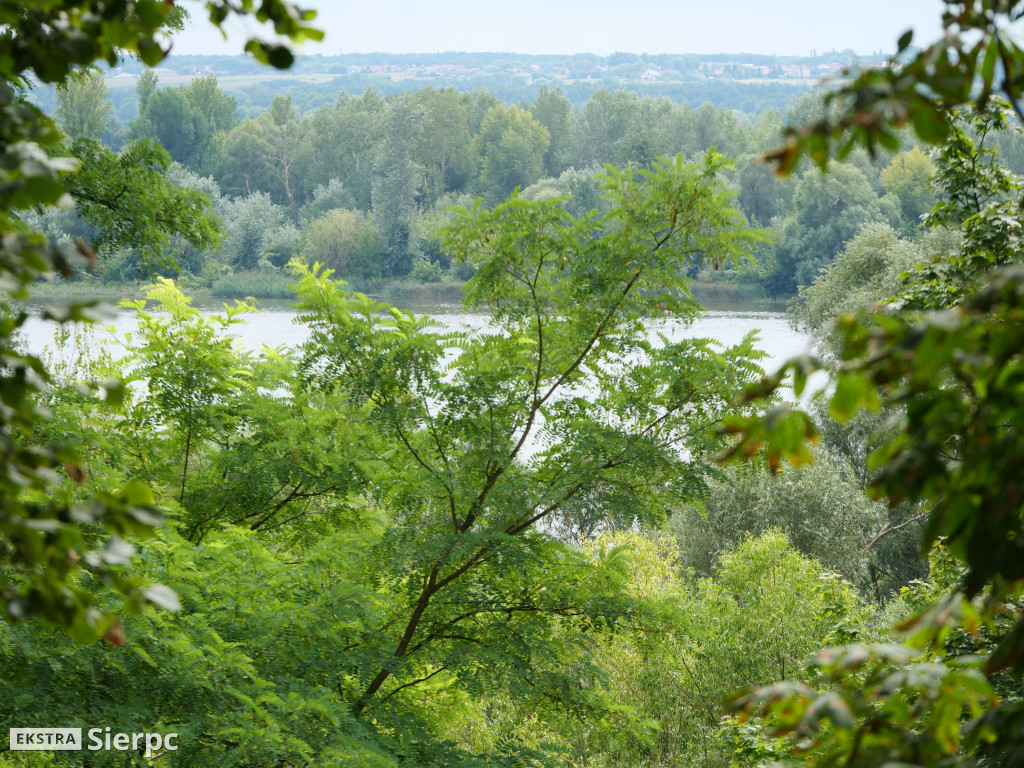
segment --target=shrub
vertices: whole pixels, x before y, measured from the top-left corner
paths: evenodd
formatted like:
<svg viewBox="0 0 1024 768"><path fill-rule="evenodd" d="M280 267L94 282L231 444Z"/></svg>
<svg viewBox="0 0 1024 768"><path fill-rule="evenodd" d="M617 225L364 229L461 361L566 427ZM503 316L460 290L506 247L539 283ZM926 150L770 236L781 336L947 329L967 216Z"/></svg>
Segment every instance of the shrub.
<svg viewBox="0 0 1024 768"><path fill-rule="evenodd" d="M409 280L420 283L431 283L442 282L445 278L445 273L441 266L432 262L421 260L416 263L413 268L408 277Z"/></svg>

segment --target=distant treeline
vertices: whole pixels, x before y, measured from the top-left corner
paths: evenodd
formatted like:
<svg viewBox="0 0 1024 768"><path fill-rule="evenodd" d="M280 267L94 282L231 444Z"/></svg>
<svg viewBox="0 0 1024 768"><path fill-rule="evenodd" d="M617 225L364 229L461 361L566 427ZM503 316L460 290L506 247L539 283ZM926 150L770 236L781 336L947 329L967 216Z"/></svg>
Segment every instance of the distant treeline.
<svg viewBox="0 0 1024 768"><path fill-rule="evenodd" d="M61 92L57 113L68 136L98 139L115 151L144 139L160 144L181 167L171 174L174 183L207 193L228 237L214 252L183 247L173 256L187 273L208 282L233 272L278 271L296 254L329 265L341 276L365 286L408 276L420 281L466 278L473 268L457 263L440 248L437 232L450 219L452 205L469 206L480 196L488 206L502 202L516 189L528 199L563 197L568 211L577 215L603 208L599 176L605 164L647 170L662 156L694 156L712 149L736 160L725 176L751 226L771 227L777 235L758 253L758 264L730 273L727 279L761 286L769 295L784 296L809 283L862 228L874 221L910 237L935 198L927 185L933 164L906 136L899 155L875 158L856 153L825 177L814 169L780 180L759 159L779 139L783 122L808 123L822 106L811 91L783 110L767 109L754 119L729 107L681 105L664 96L599 88L577 105L563 89L541 86L530 99L509 100L488 89L422 88L390 93L368 89L356 95L319 85L330 100L318 107L304 107L305 87L275 94L265 88L269 108L246 115L235 91L223 90L215 76L198 76L187 84L161 88L158 76L149 70L138 77L133 92L139 114L126 125L118 120L101 75L75 82ZM58 237L91 235L65 211L54 211L35 226ZM130 252L108 257L105 275L115 280L130 276L138 261ZM1016 134L1007 134L1000 147L1012 168L1021 165L1024 149Z"/></svg>
<svg viewBox="0 0 1024 768"><path fill-rule="evenodd" d="M595 92L611 87L631 91L643 96L667 98L676 104L698 107L706 103L724 110L736 110L754 118L766 110L785 110L791 103L810 90L804 82L744 82L712 79L660 82L624 81L609 83L602 80L593 80L562 83L541 80L528 84L521 78L505 73L485 74L471 78L437 81L409 79L395 80L360 73L335 76L330 83L311 83L300 80L266 81L228 90L236 97L241 114L251 116L267 110L274 97L280 94L291 95L298 110L305 112L333 102L340 91L356 97L370 88L385 96L426 87L447 87L465 93L481 88L490 92L506 103L532 101L543 88L557 87L573 106L582 107ZM119 113L130 114L132 98L127 92L114 100Z"/></svg>
<svg viewBox="0 0 1024 768"><path fill-rule="evenodd" d="M581 108L593 94L611 86L601 80L550 84L542 82L528 85L523 79L502 73L466 79L453 79L435 82L411 79L397 80L365 74L335 75L330 82L310 82L295 78L278 77L234 87L225 84L223 89L235 98L240 116L249 117L268 111L274 98L279 95L290 96L297 111L304 114L335 102L341 92L356 97L371 89L385 97L413 90L442 87L469 94L478 89L486 90L507 104L533 100L545 88L557 88L571 105ZM639 82L612 86L617 90L629 90L641 96L666 98L676 104L698 107L706 103L722 110L735 110L754 118L768 110L782 111L809 90L806 84L782 82L742 82L724 79L720 80L691 80L683 82ZM126 126L138 115L138 96L132 88L112 88L110 98L116 118ZM45 110L52 111L57 104L52 89L37 90L37 99Z"/></svg>
<svg viewBox="0 0 1024 768"><path fill-rule="evenodd" d="M483 87L507 103L534 99L542 87L558 87L571 104L580 108L599 88L632 90L644 96L665 97L678 104L696 106L707 103L722 109L738 110L753 117L768 109L783 110L831 67L859 62L868 65L882 59L878 56L856 59L851 51L833 52L811 57L751 55L638 54L618 52L605 57L585 53L569 56L492 53L385 54L373 53L302 57L286 75L270 74L256 66L249 56L169 56L158 70L165 81L172 76L214 75L222 79L222 86L233 93L241 116L251 116L269 109L275 95L289 95L300 114L333 102L340 91L357 96L370 87L384 96L425 87L449 87L465 93ZM139 103L126 77L137 77L145 68L137 61L124 61L108 73L112 87L111 99L117 119L125 125L136 117ZM52 88L39 87L34 96L46 110L57 106Z"/></svg>

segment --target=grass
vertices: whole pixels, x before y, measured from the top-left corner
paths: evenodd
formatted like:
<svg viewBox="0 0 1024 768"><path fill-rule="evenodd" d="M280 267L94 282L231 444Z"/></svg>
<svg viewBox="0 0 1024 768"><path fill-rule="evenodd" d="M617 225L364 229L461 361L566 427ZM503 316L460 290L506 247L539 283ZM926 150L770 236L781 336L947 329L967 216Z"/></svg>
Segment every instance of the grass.
<svg viewBox="0 0 1024 768"><path fill-rule="evenodd" d="M251 272L227 275L216 280L210 288L203 288L188 280L176 280L179 288L188 295L197 298L213 297L222 298L293 298L294 294L287 286L295 280L290 276ZM81 300L100 299L114 303L123 299L144 298L152 282L146 281L107 284L89 280L71 282L59 281L35 283L31 289L32 299Z"/></svg>
<svg viewBox="0 0 1024 768"><path fill-rule="evenodd" d="M400 280L386 284L380 291L382 298L388 301L408 300L415 301L456 301L461 302L464 297L463 290L464 282L454 282L420 283Z"/></svg>
<svg viewBox="0 0 1024 768"><path fill-rule="evenodd" d="M114 302L128 298L144 298L150 283L144 282L108 284L92 281L82 281L70 282L60 281L38 282L31 286L30 291L32 299L86 300L101 299L110 302Z"/></svg>
<svg viewBox="0 0 1024 768"><path fill-rule="evenodd" d="M694 298L703 305L712 308L716 305L725 305L732 306L739 305L769 309L778 309L781 305L784 309L784 303L769 297L762 286L753 283L716 279L712 276L702 274L690 287Z"/></svg>
<svg viewBox="0 0 1024 768"><path fill-rule="evenodd" d="M292 276L257 272L230 274L220 278L208 289L184 281L178 285L186 294L196 298L225 298L292 299L295 295L287 286L295 281ZM708 308L742 306L767 310L784 309L785 302L769 297L761 286L751 283L725 280L703 273L691 286L694 298ZM101 299L111 303L127 298L144 298L150 284L147 280L132 283L110 284L84 280L72 282L57 281L36 283L31 289L32 299L73 300ZM462 282L453 281L426 283L398 280L381 285L377 282L360 285L357 279L345 286L348 291L367 293L393 303L405 301L420 302L461 302L464 298Z"/></svg>
<svg viewBox="0 0 1024 768"><path fill-rule="evenodd" d="M215 281L209 291L215 297L238 298L294 298L294 293L288 286L296 281L292 276L254 272L246 272L227 275Z"/></svg>

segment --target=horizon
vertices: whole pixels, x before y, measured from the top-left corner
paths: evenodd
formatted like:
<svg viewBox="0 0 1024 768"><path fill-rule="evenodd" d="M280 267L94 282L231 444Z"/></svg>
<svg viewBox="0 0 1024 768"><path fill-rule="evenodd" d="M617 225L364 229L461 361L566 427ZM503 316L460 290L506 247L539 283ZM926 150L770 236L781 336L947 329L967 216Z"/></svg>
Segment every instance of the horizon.
<svg viewBox="0 0 1024 768"><path fill-rule="evenodd" d="M347 56L438 56L450 55L485 56L515 56L545 58L550 57L562 57L566 58L590 56L600 58L607 58L617 55L635 55L639 57L682 56L723 56L779 58L823 58L829 55L844 55L863 56L890 55L893 51L877 50L869 52L846 49L813 50L805 53L779 52L770 54L753 51L645 51L641 52L627 49L616 50L609 53L597 53L593 51L581 51L572 53L556 52L525 52L510 50L495 50L391 51L376 50L331 52L302 49L296 52L296 59L315 57L328 58ZM244 58L250 55L243 52L219 53L181 53L172 49L168 56L187 57L210 57L219 56Z"/></svg>

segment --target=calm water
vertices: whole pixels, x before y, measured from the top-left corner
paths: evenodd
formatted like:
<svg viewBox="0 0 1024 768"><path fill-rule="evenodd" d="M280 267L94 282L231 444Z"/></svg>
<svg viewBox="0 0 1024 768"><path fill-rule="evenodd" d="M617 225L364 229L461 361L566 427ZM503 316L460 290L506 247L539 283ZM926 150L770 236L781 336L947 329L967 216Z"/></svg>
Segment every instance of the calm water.
<svg viewBox="0 0 1024 768"><path fill-rule="evenodd" d="M651 327L671 338L698 337L714 339L725 345L737 344L748 331L757 330L759 337L758 346L770 355L761 365L767 371L774 371L784 360L809 351L809 338L788 326L783 313L778 311L751 311L740 309L719 309L708 311L692 325L659 322ZM289 347L301 344L309 336L306 328L295 323L295 313L285 301L259 301L260 312L246 315L244 324L235 325L231 332L243 344L252 349L258 349L264 345L275 347L281 345ZM429 314L449 328L471 330L487 327L487 315L463 313L458 303L420 303L406 307L418 315ZM25 337L30 351L39 355L52 342L55 325L33 316L25 326ZM109 323L120 337L135 328L134 312L127 310L117 310L116 316ZM222 304L211 304L207 306L198 305L205 315L222 311ZM106 334L98 330L94 334L97 339L105 338Z"/></svg>

